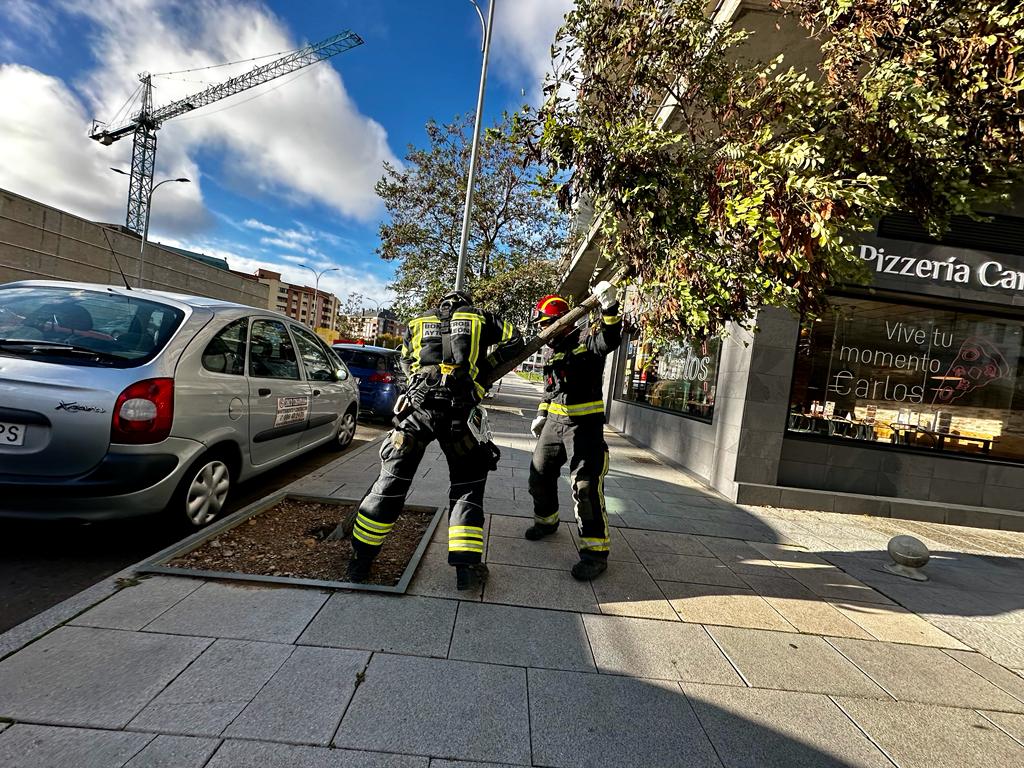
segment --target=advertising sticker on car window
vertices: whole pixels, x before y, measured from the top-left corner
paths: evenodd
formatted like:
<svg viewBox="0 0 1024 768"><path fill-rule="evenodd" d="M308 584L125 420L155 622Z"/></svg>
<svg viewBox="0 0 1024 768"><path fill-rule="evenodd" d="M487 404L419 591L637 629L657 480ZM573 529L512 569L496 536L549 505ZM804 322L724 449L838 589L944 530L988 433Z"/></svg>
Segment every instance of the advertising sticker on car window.
<svg viewBox="0 0 1024 768"><path fill-rule="evenodd" d="M277 398L277 408L274 425L276 427L290 424L305 421L308 416L310 404L310 398L307 396L290 396Z"/></svg>

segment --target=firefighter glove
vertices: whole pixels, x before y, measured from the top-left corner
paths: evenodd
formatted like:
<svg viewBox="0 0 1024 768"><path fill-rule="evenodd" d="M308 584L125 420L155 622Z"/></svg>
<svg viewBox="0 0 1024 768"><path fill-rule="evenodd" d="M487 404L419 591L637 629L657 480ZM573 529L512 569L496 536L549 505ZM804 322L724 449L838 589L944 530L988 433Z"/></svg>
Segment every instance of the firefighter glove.
<svg viewBox="0 0 1024 768"><path fill-rule="evenodd" d="M618 292L616 287L611 283L607 281L601 281L592 289L592 295L597 298L600 305L603 310L607 310L616 304L618 300Z"/></svg>
<svg viewBox="0 0 1024 768"><path fill-rule="evenodd" d="M534 436L539 438L543 429L547 417L542 415L536 417L531 424L531 430Z"/></svg>

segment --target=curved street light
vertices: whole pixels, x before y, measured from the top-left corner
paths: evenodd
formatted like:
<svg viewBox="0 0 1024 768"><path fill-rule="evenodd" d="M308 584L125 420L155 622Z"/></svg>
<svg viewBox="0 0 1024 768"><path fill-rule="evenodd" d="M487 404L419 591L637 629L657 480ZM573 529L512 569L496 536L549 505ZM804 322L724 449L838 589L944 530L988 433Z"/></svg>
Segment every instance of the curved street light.
<svg viewBox="0 0 1024 768"><path fill-rule="evenodd" d="M138 287L142 288L145 259L145 246L147 242L150 222L152 201L153 196L156 190L164 184L172 182L185 183L191 183L190 179L183 177L177 178L167 178L154 185L149 192L147 196L146 216L142 240L140 245ZM111 167L110 170L122 175L130 176L130 174L120 169Z"/></svg>
<svg viewBox="0 0 1024 768"><path fill-rule="evenodd" d="M475 175L477 169L479 141L481 126L490 46L496 0L489 0L487 17L485 22L483 14L476 0L470 0L477 12L483 29L482 64L471 149L470 161L460 243L459 257L456 276L455 290L464 290L466 281L467 254Z"/></svg>
<svg viewBox="0 0 1024 768"><path fill-rule="evenodd" d="M324 269L319 272L313 268L304 264L300 264L299 266L310 271L315 275L314 302L313 312L311 313L310 324L311 329L315 330L316 326L316 321L319 317L320 312L319 301L319 294L318 287L321 277L328 272L341 271L338 267Z"/></svg>

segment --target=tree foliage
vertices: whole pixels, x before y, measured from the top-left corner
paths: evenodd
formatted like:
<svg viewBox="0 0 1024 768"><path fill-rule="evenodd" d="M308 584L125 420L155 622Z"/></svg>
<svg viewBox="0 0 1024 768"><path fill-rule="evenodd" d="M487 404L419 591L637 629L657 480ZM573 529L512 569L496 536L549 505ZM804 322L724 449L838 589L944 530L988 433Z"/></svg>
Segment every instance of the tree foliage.
<svg viewBox="0 0 1024 768"><path fill-rule="evenodd" d="M524 321L537 298L554 290L557 259L562 256L566 241L568 217L547 197L537 193L537 169L524 166L521 148L510 138L510 121L507 117L481 136L468 251L467 285L477 304L513 321ZM377 183L377 192L385 203L390 220L380 226L379 256L398 263L395 282L391 286L396 295L396 311L404 317L433 305L455 285L473 120L471 114L444 125L431 121L426 126L429 147L409 147L403 167L386 166L384 177Z"/></svg>
<svg viewBox="0 0 1024 768"><path fill-rule="evenodd" d="M704 0L579 0L560 30L552 49L554 69L542 107L519 114L516 129L544 170L541 181L565 211L588 199L602 216L600 246L607 257L627 267L643 301L643 321L668 333L707 333L729 321L748 322L757 307L773 305L811 312L821 309L828 286L866 277L849 244L850 234L871 228L877 217L896 210L915 214L935 233L940 233L953 215L991 210L1024 175L1024 60L1024 8L1015 0L776 0L780 28L818 53L808 70L787 65L785 50L767 61L753 57L754 43L775 54L780 44L710 18Z"/></svg>

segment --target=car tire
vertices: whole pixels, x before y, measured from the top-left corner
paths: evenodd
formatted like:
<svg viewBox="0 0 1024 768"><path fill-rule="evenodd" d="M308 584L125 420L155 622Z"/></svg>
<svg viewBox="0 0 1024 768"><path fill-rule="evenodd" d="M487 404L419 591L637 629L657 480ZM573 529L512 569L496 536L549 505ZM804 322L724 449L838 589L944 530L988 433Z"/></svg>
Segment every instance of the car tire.
<svg viewBox="0 0 1024 768"><path fill-rule="evenodd" d="M340 451L346 449L352 442L354 438L357 424L357 418L355 408L350 408L341 417L337 433L334 438L330 443L332 449Z"/></svg>
<svg viewBox="0 0 1024 768"><path fill-rule="evenodd" d="M223 514L227 501L233 489L233 478L231 466L224 456L213 454L205 454L194 462L183 477L168 509L174 519L184 527L198 530L212 523Z"/></svg>

